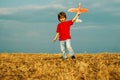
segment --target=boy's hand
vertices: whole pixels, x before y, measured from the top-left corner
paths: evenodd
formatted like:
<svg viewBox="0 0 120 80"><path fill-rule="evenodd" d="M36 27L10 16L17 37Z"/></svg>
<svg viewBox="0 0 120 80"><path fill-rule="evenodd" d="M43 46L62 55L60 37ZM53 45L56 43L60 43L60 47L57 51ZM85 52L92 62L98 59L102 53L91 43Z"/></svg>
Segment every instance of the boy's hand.
<svg viewBox="0 0 120 80"><path fill-rule="evenodd" d="M55 37L53 38L53 42L56 42L57 38L58 40L59 34L60 33L56 33Z"/></svg>
<svg viewBox="0 0 120 80"><path fill-rule="evenodd" d="M72 18L72 22L75 22L81 13L82 12L77 12L73 19Z"/></svg>
<svg viewBox="0 0 120 80"><path fill-rule="evenodd" d="M53 39L53 42L56 42L56 39Z"/></svg>
<svg viewBox="0 0 120 80"><path fill-rule="evenodd" d="M77 12L78 17L81 13L82 12Z"/></svg>

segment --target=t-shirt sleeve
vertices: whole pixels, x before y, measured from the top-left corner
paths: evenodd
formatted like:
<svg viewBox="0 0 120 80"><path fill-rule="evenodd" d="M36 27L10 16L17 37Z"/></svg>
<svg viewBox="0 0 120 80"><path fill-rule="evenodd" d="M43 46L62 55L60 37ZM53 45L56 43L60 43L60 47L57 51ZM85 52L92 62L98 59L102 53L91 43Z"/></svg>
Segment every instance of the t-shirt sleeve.
<svg viewBox="0 0 120 80"><path fill-rule="evenodd" d="M56 33L60 32L59 31L59 23L57 26Z"/></svg>
<svg viewBox="0 0 120 80"><path fill-rule="evenodd" d="M73 25L73 21L71 20L68 21L70 25Z"/></svg>

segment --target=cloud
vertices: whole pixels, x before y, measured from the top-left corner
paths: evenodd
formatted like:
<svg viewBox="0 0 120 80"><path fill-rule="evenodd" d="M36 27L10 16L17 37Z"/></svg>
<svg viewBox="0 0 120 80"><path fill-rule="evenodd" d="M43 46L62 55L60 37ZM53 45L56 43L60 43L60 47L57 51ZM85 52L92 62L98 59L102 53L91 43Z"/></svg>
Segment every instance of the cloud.
<svg viewBox="0 0 120 80"><path fill-rule="evenodd" d="M66 7L61 4L55 4L51 5L53 4L45 5L31 5L33 4L29 5L14 7L8 7L0 8L0 19L3 20L13 20L25 22L55 22L56 18L57 17L50 18L51 16L55 16L57 15L57 11L66 9Z"/></svg>
<svg viewBox="0 0 120 80"><path fill-rule="evenodd" d="M0 8L0 15L6 15L11 14L15 12L16 12L16 10L12 8Z"/></svg>
<svg viewBox="0 0 120 80"><path fill-rule="evenodd" d="M89 19L86 21L91 21L91 20L96 22L97 20L99 24L100 23L101 23L103 19L104 16L106 18L105 22L109 22L107 21L111 19L116 19L116 20L114 22L118 20L118 18L117 20L116 18L120 16L119 3L119 1L117 0L109 2L105 0L106 1L94 1L96 0L89 1L85 0L87 1L75 1L68 2L68 3L62 0L55 0L57 1L53 1L48 4L49 3L41 4L42 5L34 4L27 4L23 6L8 7L4 7L0 8L0 19L3 20L14 20L24 22L53 22L57 21L57 15L58 11L62 11L62 10L67 12L67 8L68 9L72 7L77 7L77 4L80 2L81 2L81 6L89 9L89 13L84 15L83 16L84 19ZM68 13L68 16L73 17L73 13L70 13L70 16ZM51 17L54 16L56 17ZM101 16L103 17L100 17Z"/></svg>
<svg viewBox="0 0 120 80"><path fill-rule="evenodd" d="M48 22L55 21L56 19L56 17L50 18L52 16L56 16L58 10L63 9L63 10L67 7L65 7L61 4L57 5L55 4L53 5L30 5L15 7L1 8L0 9L0 19L3 20L15 20L25 22Z"/></svg>
<svg viewBox="0 0 120 80"><path fill-rule="evenodd" d="M103 12L111 12L111 14L114 13L120 13L120 8L119 10L120 4L119 6L120 2L119 0L111 1L110 2L103 0L105 1L95 1L94 4L89 4L90 8L96 10L94 11Z"/></svg>
<svg viewBox="0 0 120 80"><path fill-rule="evenodd" d="M92 23L88 23L84 24L84 22L81 26L80 24L82 23L77 23L79 24L75 24L70 28L73 30L120 30L119 24L114 24L110 25L106 24L102 24Z"/></svg>
<svg viewBox="0 0 120 80"><path fill-rule="evenodd" d="M0 15L8 15L13 14L19 12L31 10L44 10L48 9L46 10L51 9L64 9L65 7L61 4L54 4L52 5L29 5L16 7L4 8L0 8Z"/></svg>
<svg viewBox="0 0 120 80"><path fill-rule="evenodd" d="M17 12L25 11L32 10L44 10L48 9L46 10L51 9L56 9L54 10L59 9L67 9L71 7L75 7L73 6L77 7L77 3L81 2L82 6L86 6L91 9L94 9L96 11L109 11L107 12L112 11L118 11L119 10L119 5L120 1L118 0L111 1L109 2L104 0L102 1L98 1L94 0L90 1L71 1L67 3L66 2L61 0L56 0L58 1L53 1L47 5L47 4L38 5L36 4L37 5L33 4L28 4L24 6L20 6L10 7L0 8L0 15L6 15L13 14ZM117 4L118 6L114 5Z"/></svg>
<svg viewBox="0 0 120 80"><path fill-rule="evenodd" d="M37 24L25 23L14 21L0 21L0 23L3 22L5 22L3 24L5 25L1 26L0 27L0 39L3 40L8 40L6 39L10 40L8 39L12 40L10 39L14 40L29 39L34 38L43 37L43 35L40 35L44 33L44 28L43 30L40 26L39 28L40 24Z"/></svg>
<svg viewBox="0 0 120 80"><path fill-rule="evenodd" d="M72 27L70 28L73 30L88 30L95 29L93 30L100 29L104 28L94 24L89 25L91 24L88 25L86 24L84 25L75 25Z"/></svg>
<svg viewBox="0 0 120 80"><path fill-rule="evenodd" d="M120 0L114 0L114 2L120 3Z"/></svg>

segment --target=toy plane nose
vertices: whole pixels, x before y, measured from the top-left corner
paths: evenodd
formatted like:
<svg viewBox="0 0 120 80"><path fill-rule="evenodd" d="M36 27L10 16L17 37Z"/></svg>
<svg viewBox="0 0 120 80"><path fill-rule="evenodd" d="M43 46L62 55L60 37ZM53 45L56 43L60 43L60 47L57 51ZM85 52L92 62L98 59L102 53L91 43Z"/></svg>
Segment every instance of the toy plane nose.
<svg viewBox="0 0 120 80"><path fill-rule="evenodd" d="M79 3L78 6L79 9L81 4L81 3Z"/></svg>

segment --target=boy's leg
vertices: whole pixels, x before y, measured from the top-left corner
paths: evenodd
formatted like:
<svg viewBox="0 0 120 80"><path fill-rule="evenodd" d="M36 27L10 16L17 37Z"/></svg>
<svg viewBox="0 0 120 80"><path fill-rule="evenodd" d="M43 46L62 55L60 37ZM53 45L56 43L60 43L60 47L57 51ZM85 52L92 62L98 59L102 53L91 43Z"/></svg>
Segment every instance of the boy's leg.
<svg viewBox="0 0 120 80"><path fill-rule="evenodd" d="M68 50L71 57L72 59L72 57L75 58L74 54L74 50L72 49L70 39L66 40L66 46Z"/></svg>
<svg viewBox="0 0 120 80"><path fill-rule="evenodd" d="M65 50L66 48L66 44L65 43L67 42L63 41L60 41L61 53L62 51L63 55L62 58L65 59L67 58Z"/></svg>

